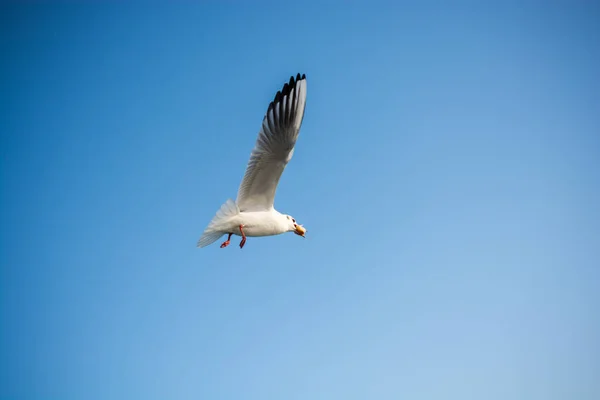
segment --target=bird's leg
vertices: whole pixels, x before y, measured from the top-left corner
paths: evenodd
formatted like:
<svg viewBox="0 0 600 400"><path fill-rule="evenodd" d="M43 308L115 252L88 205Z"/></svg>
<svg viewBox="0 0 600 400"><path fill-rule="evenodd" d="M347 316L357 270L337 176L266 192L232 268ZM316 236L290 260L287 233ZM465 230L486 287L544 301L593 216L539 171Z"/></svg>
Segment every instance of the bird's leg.
<svg viewBox="0 0 600 400"><path fill-rule="evenodd" d="M224 242L221 244L220 248L224 248L228 246L230 243L230 239L233 233L228 233L228 239Z"/></svg>
<svg viewBox="0 0 600 400"><path fill-rule="evenodd" d="M242 239L239 246L241 247L239 248L243 248L244 245L246 241L246 237L244 232L243 229L243 225L239 225L239 227L242 237Z"/></svg>

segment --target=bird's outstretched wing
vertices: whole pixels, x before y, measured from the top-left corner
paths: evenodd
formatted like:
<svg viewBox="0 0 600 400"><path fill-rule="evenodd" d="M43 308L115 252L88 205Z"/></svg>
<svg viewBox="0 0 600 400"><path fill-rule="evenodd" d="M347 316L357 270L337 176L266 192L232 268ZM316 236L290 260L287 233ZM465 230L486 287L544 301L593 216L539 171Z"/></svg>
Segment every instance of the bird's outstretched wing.
<svg viewBox="0 0 600 400"><path fill-rule="evenodd" d="M274 99L270 104L266 113L254 148L251 154L244 177L239 188L236 203L241 211L266 211L273 208L275 194L279 180L287 164L293 156L294 148L303 119L306 101L306 76L298 74L295 78L291 77L289 82L284 85L281 91L278 91Z"/></svg>

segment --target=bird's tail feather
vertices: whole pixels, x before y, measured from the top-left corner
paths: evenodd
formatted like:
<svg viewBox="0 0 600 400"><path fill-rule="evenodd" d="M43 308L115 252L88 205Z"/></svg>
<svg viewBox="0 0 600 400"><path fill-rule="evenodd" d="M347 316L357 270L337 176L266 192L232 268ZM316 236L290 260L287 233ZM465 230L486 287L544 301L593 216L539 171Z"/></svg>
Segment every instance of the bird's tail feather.
<svg viewBox="0 0 600 400"><path fill-rule="evenodd" d="M234 201L229 198L219 209L200 238L197 243L197 247L205 247L213 243L227 232L222 229L228 219L238 214L239 213L239 209Z"/></svg>

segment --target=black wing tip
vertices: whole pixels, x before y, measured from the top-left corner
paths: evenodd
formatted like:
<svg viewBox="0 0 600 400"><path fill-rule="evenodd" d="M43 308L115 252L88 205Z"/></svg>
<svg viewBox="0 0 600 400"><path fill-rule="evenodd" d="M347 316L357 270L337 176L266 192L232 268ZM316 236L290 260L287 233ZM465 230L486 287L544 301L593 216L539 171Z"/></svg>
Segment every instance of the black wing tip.
<svg viewBox="0 0 600 400"><path fill-rule="evenodd" d="M285 96L290 94L291 90L295 88L297 83L302 80L306 80L306 76L307 75L303 74L301 76L299 72L294 79L294 76L291 76L289 82L284 84L283 88L279 91L276 94L274 98L273 103L276 103L280 101Z"/></svg>

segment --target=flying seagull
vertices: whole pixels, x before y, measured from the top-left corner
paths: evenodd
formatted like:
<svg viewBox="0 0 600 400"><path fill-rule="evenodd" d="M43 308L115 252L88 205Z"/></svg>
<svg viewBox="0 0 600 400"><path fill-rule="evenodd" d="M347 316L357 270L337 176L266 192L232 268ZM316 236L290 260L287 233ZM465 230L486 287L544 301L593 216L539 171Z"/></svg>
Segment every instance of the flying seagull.
<svg viewBox="0 0 600 400"><path fill-rule="evenodd" d="M306 101L306 76L298 74L291 78L275 96L274 100L269 105L261 126L255 146L251 153L245 174L239 188L236 201L228 200L220 208L197 243L197 247L204 247L213 243L227 233L228 239L221 244L221 248L228 247L232 235L241 236L240 249L244 246L247 237L273 236L288 232L293 232L298 235L304 237L307 230L290 215L282 214L274 209L274 198L279 180L286 166L292 157L303 119Z"/></svg>

